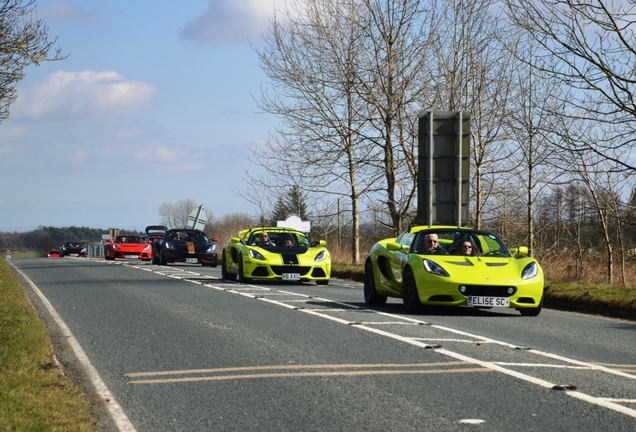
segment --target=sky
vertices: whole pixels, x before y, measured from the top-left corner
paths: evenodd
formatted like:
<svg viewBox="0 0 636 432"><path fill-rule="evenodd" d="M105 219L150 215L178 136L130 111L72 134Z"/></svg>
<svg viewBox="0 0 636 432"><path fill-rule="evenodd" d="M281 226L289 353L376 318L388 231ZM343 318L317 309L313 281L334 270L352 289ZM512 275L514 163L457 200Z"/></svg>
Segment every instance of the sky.
<svg viewBox="0 0 636 432"><path fill-rule="evenodd" d="M57 1L37 0L37 17L47 22L49 39L56 39L67 59L26 67L24 79L17 85L18 98L10 108L10 116L0 124L0 232L29 231L41 226L137 229L160 222L159 205L189 199L204 205L208 214L218 218L231 213L255 214L254 205L241 198L241 190L247 187L245 171L259 168L249 162L250 148L261 144L275 129L279 120L268 114L260 113L255 102L267 81L254 51L273 13L276 0L108 0L77 0Z"/></svg>

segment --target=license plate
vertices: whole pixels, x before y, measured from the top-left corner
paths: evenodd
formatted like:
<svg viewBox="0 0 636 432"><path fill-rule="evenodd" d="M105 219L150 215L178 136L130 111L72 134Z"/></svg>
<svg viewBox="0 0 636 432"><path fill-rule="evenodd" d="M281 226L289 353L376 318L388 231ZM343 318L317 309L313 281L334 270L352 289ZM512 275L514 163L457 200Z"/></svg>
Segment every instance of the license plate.
<svg viewBox="0 0 636 432"><path fill-rule="evenodd" d="M187 263L198 263L198 259L196 258L186 258L185 261Z"/></svg>
<svg viewBox="0 0 636 432"><path fill-rule="evenodd" d="M510 302L509 298L505 297L492 297L472 296L468 296L468 306L477 307L510 307Z"/></svg>
<svg viewBox="0 0 636 432"><path fill-rule="evenodd" d="M283 273L282 276L282 280L287 280L296 281L300 280L300 274L298 273Z"/></svg>
<svg viewBox="0 0 636 432"><path fill-rule="evenodd" d="M125 259L126 258L130 259L135 258L135 259L138 258L138 255L125 255Z"/></svg>

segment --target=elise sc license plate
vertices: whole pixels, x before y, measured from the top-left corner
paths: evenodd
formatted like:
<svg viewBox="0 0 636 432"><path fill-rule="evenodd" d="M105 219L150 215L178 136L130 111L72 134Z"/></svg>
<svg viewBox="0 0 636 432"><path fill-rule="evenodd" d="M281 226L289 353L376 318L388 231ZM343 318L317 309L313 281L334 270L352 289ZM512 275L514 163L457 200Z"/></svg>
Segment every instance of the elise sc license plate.
<svg viewBox="0 0 636 432"><path fill-rule="evenodd" d="M136 255L125 255L125 258L129 259L134 258L138 258L138 256Z"/></svg>
<svg viewBox="0 0 636 432"><path fill-rule="evenodd" d="M185 261L187 263L198 263L198 259L196 258L186 258Z"/></svg>
<svg viewBox="0 0 636 432"><path fill-rule="evenodd" d="M283 273L282 276L282 280L287 280L296 281L300 280L300 274L298 273Z"/></svg>
<svg viewBox="0 0 636 432"><path fill-rule="evenodd" d="M477 307L510 307L510 302L509 298L505 297L491 297L473 296L469 296L467 304L468 306Z"/></svg>

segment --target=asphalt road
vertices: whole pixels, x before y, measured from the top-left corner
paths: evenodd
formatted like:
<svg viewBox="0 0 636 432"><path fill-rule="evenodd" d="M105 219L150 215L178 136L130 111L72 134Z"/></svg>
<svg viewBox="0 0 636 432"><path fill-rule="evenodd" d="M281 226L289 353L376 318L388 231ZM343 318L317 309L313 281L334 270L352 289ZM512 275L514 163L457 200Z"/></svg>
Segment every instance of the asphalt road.
<svg viewBox="0 0 636 432"><path fill-rule="evenodd" d="M366 308L360 283L332 279L329 285L260 283L247 285L221 280L220 269L188 265L153 266L147 263L70 258L58 259L13 260L25 279L26 290L50 327L61 360L96 400L104 430L180 431L636 431L636 323L544 309L539 317L523 317L515 310L436 309L417 315L405 315L400 301L390 299L384 307Z"/></svg>

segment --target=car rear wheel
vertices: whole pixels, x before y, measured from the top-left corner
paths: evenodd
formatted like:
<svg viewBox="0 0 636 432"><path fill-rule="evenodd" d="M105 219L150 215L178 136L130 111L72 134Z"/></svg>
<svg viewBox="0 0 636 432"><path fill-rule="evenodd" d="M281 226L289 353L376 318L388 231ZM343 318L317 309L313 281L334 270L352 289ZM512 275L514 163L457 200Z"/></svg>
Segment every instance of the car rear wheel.
<svg viewBox="0 0 636 432"><path fill-rule="evenodd" d="M403 302L405 309L408 313L416 313L421 312L422 306L420 301L414 276L412 270L408 267L404 270L403 281Z"/></svg>
<svg viewBox="0 0 636 432"><path fill-rule="evenodd" d="M244 268L243 264L242 255L239 255L239 266L238 277L240 282L243 283L247 283L251 282L251 278L245 277L244 272Z"/></svg>
<svg viewBox="0 0 636 432"><path fill-rule="evenodd" d="M387 296L380 296L376 291L374 275L373 269L373 265L370 259L365 263L364 290L364 296L366 304L372 306L377 306L384 305L387 300Z"/></svg>
<svg viewBox="0 0 636 432"><path fill-rule="evenodd" d="M542 309L543 299L543 295L540 302L539 301L539 306L535 308L522 308L518 309L522 316L530 316L535 317L539 315Z"/></svg>

